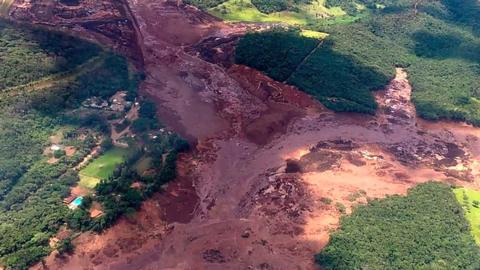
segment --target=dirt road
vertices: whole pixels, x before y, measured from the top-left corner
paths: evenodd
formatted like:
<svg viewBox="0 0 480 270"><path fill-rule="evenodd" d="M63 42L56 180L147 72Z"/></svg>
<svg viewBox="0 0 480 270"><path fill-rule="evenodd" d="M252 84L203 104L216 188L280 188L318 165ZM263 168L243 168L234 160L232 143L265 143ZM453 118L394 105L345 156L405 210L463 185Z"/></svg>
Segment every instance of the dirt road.
<svg viewBox="0 0 480 270"><path fill-rule="evenodd" d="M203 40L214 37L223 38L246 31L246 27L225 24L191 7L176 5L176 1L154 0L128 0L129 7L137 22L147 78L141 87L142 94L156 101L159 106L159 119L197 144L194 153L183 156L179 163L179 179L162 192L146 202L134 218L125 218L101 235L85 234L76 239L76 251L70 256L58 257L53 254L35 269L315 269L312 256L327 244L330 231L337 227L340 213L334 205L341 202L350 213L351 206L391 194L404 194L409 187L431 179L479 188L480 129L453 123L427 123L416 118L415 109L410 100L411 88L404 70L398 69L396 78L382 91L375 93L380 109L375 116L332 113L295 88L276 82L249 68L233 65L228 68L202 59L190 49Z"/></svg>

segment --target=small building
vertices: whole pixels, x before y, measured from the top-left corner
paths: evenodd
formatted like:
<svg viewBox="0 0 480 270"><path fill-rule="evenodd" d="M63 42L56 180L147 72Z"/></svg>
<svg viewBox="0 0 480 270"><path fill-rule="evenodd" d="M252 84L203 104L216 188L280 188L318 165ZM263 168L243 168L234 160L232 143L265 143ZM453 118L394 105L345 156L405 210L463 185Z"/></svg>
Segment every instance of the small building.
<svg viewBox="0 0 480 270"><path fill-rule="evenodd" d="M86 99L83 103L82 101L82 106L86 107L87 108L103 109L108 107L108 102L98 97L93 97Z"/></svg>
<svg viewBox="0 0 480 270"><path fill-rule="evenodd" d="M52 144L54 145L51 145L50 149L53 151L57 151L62 149L62 146L61 146L57 144Z"/></svg>
<svg viewBox="0 0 480 270"><path fill-rule="evenodd" d="M97 209L92 209L90 212L90 217L92 218L96 218L104 214L103 213L101 210Z"/></svg>
<svg viewBox="0 0 480 270"><path fill-rule="evenodd" d="M129 108L130 106L131 108L131 102L126 101L127 92L125 91L119 91L113 95L109 100L111 104L109 108L110 108L110 110L119 112L123 112Z"/></svg>
<svg viewBox="0 0 480 270"><path fill-rule="evenodd" d="M143 184L140 182L133 182L130 187L134 189L139 189L143 188Z"/></svg>
<svg viewBox="0 0 480 270"><path fill-rule="evenodd" d="M68 205L68 204L72 203L73 199L74 201L76 197L77 196L71 195L67 197L63 200L64 203Z"/></svg>

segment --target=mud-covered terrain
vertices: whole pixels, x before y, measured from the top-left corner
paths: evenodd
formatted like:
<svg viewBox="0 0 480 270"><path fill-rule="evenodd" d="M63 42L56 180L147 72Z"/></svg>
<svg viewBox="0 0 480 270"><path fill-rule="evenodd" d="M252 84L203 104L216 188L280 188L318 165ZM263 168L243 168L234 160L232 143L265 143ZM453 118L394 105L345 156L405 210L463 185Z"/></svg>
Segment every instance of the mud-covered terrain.
<svg viewBox="0 0 480 270"><path fill-rule="evenodd" d="M345 205L347 213L351 211L351 206L391 194L405 194L408 188L431 179L478 188L480 152L479 129L456 123L428 123L418 119L410 99L412 90L404 70L398 69L395 77L385 89L375 92L380 108L375 116L351 114L336 114L327 110L312 98L293 87L274 81L252 69L232 64L233 43L251 26L224 23L190 6L178 5L177 1L155 0L127 0L128 7L118 14L112 11L119 7L116 1L82 1L80 6L68 6L52 1L17 1L10 13L15 19L83 28L89 35L101 32L86 26L115 18L127 18L129 41L119 42L125 46L138 43L143 59L146 79L141 86L142 94L159 104L158 114L161 121L195 143L195 151L181 158L178 166L179 178L162 192L146 202L135 217L124 218L116 225L102 234L83 234L75 240L76 249L72 255L59 256L54 253L34 269L314 269L313 255L327 244L330 232L337 227L341 211L339 205ZM96 11L92 14L81 15L90 8ZM117 46L110 38L105 44Z"/></svg>
<svg viewBox="0 0 480 270"><path fill-rule="evenodd" d="M143 58L137 43L134 18L131 17L127 7L122 1L100 0L34 0L15 0L9 10L9 16L17 21L38 24L50 27L56 30L63 30L109 46L119 52L131 58L136 64L141 65Z"/></svg>

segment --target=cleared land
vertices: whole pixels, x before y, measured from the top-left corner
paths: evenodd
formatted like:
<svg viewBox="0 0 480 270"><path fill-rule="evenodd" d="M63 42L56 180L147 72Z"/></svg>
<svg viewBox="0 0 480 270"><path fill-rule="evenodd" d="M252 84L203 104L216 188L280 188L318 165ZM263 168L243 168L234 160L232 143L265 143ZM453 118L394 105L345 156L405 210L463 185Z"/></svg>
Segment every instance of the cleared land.
<svg viewBox="0 0 480 270"><path fill-rule="evenodd" d="M464 210L465 216L470 223L471 231L475 239L477 244L480 245L480 192L472 189L464 188L458 188L454 190L455 194L458 201L462 206Z"/></svg>
<svg viewBox="0 0 480 270"><path fill-rule="evenodd" d="M314 1L310 4L298 4L295 11L287 11L273 12L268 14L260 12L258 8L249 0L230 0L217 6L208 9L208 12L227 21L246 22L280 23L295 25L306 25L313 22L318 19L324 17L346 15L340 8L332 8L330 9L325 7L322 0Z"/></svg>

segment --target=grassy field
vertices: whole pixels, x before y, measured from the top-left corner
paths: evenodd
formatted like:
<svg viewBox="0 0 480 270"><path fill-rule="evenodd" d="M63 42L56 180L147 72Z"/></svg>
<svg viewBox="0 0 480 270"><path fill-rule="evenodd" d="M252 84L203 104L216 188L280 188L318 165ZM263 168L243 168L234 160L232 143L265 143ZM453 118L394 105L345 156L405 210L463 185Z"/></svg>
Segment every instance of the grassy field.
<svg viewBox="0 0 480 270"><path fill-rule="evenodd" d="M471 230L477 244L480 245L480 192L471 189L463 188L453 189L457 199L462 206L465 212L465 215L471 226ZM475 201L479 202L474 204L474 200Z"/></svg>
<svg viewBox="0 0 480 270"><path fill-rule="evenodd" d="M127 148L116 147L109 150L96 159L92 161L89 165L80 171L80 180L79 185L92 189L101 179L105 179L111 176L116 166L124 162L130 152L131 151Z"/></svg>
<svg viewBox="0 0 480 270"><path fill-rule="evenodd" d="M229 1L209 9L209 13L228 21L240 22L253 22L276 23L282 23L292 25L306 25L314 22L320 17L336 16L345 15L345 13L339 8L325 8L323 0L312 1L312 4L299 4L296 12L290 11L275 12L270 14L261 13L249 0L229 0Z"/></svg>
<svg viewBox="0 0 480 270"><path fill-rule="evenodd" d="M300 33L301 36L308 38L323 39L327 37L328 35L327 33L310 30L308 30L302 29Z"/></svg>

